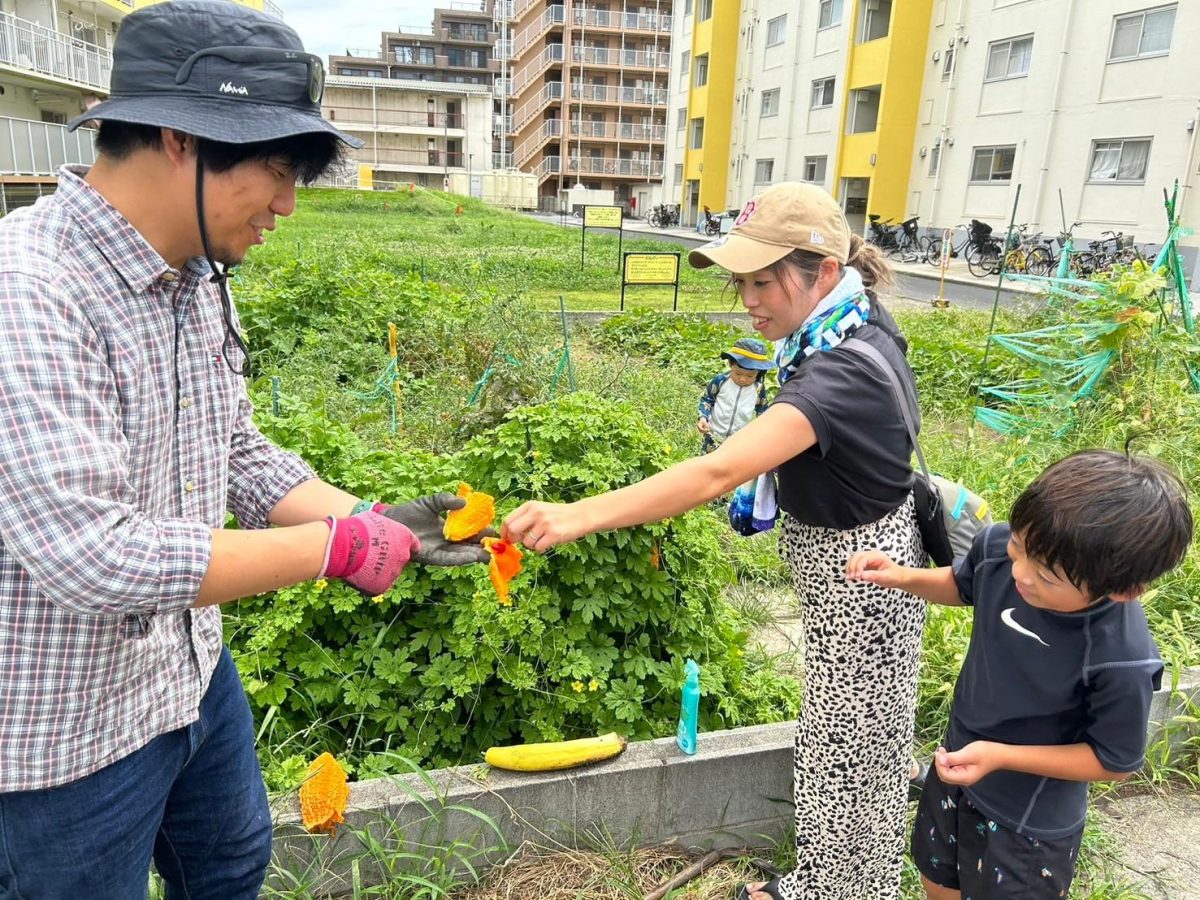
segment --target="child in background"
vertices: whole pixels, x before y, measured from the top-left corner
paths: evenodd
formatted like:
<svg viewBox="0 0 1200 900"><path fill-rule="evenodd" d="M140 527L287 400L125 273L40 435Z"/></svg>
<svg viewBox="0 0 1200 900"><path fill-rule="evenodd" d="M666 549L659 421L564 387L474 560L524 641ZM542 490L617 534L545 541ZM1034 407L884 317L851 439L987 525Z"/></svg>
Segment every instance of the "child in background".
<svg viewBox="0 0 1200 900"><path fill-rule="evenodd" d="M721 354L721 358L727 361L729 368L713 377L706 388L699 404L698 430L703 435L702 454L709 454L717 446L768 408L764 374L773 367L772 358L763 342L754 338L741 338L736 341L731 349Z"/></svg>
<svg viewBox="0 0 1200 900"><path fill-rule="evenodd" d="M1138 598L1153 580L1183 561L1194 526L1182 484L1174 473L1154 460L1092 449L1069 456L1045 470L1016 500L1009 525L995 524L978 534L969 553L952 567L922 569L900 566L879 550L854 553L847 564L847 579L906 591L935 604L973 607L974 628L956 685L945 745L937 749L922 795L911 839L911 852L929 900L1059 899L1068 895L1084 825L1089 781L1123 780L1142 765L1151 698L1164 670Z"/></svg>

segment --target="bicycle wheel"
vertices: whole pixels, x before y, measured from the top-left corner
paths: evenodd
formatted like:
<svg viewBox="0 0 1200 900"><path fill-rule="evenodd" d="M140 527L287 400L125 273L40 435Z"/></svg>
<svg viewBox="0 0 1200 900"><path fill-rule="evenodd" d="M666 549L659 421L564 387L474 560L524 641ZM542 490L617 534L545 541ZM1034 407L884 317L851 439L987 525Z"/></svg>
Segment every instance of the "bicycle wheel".
<svg viewBox="0 0 1200 900"><path fill-rule="evenodd" d="M989 244L975 249L974 253L968 252L968 267L972 275L980 278L999 273L1001 259L999 247L993 244Z"/></svg>
<svg viewBox="0 0 1200 900"><path fill-rule="evenodd" d="M942 248L943 243L941 238L932 238L929 242L925 255L926 262L935 267L940 267Z"/></svg>
<svg viewBox="0 0 1200 900"><path fill-rule="evenodd" d="M1048 248L1041 245L1030 250L1026 260L1027 271L1031 274L1042 276L1049 276L1054 270L1055 262Z"/></svg>

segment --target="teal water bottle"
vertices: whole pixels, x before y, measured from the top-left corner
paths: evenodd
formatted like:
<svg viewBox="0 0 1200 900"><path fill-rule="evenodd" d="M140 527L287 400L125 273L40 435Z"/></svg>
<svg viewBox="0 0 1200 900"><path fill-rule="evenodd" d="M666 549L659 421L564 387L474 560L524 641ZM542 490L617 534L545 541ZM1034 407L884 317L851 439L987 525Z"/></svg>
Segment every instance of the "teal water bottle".
<svg viewBox="0 0 1200 900"><path fill-rule="evenodd" d="M677 744L684 753L691 754L696 753L697 747L698 717L700 694L700 685L699 681L700 669L695 660L687 659L685 666L685 681L682 689L681 708L677 732Z"/></svg>

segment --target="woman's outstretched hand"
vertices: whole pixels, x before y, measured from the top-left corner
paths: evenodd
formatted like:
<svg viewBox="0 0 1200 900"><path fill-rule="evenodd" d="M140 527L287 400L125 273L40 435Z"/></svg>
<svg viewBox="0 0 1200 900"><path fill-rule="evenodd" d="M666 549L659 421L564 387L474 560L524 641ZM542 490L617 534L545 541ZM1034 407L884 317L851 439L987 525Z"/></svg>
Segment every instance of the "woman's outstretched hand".
<svg viewBox="0 0 1200 900"><path fill-rule="evenodd" d="M501 535L504 540L520 543L529 549L542 553L554 546L572 541L591 532L585 518L575 503L566 504L531 501L525 503L507 517L501 527Z"/></svg>

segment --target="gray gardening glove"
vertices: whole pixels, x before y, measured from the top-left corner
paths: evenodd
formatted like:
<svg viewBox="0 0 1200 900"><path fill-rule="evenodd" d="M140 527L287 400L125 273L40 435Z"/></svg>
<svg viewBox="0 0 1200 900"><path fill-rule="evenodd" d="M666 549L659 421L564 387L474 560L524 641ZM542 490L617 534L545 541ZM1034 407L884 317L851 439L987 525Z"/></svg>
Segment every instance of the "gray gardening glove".
<svg viewBox="0 0 1200 900"><path fill-rule="evenodd" d="M497 535L493 529L488 529L469 539L459 542L452 542L445 539L443 532L444 521L442 514L449 511L464 508L466 499L450 492L443 492L398 505L376 504L375 511L406 526L420 540L420 549L413 554L412 561L427 566L458 566L489 562L492 556L480 545L481 538Z"/></svg>

